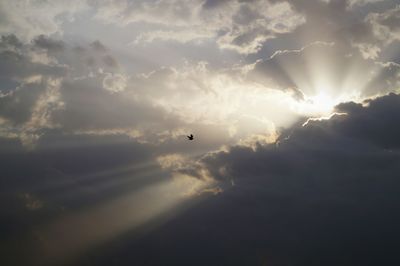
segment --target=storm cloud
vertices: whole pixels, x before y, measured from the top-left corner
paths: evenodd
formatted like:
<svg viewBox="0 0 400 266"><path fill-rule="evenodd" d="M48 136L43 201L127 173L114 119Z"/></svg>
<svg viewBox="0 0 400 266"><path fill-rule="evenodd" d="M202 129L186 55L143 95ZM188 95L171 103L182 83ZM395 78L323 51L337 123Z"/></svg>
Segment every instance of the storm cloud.
<svg viewBox="0 0 400 266"><path fill-rule="evenodd" d="M365 265L396 264L397 240L399 236L397 210L399 206L400 136L400 8L396 0L250 0L130 1L126 0L44 1L6 1L0 3L0 242L4 255L0 260L5 265ZM194 141L187 140L189 134L194 134Z"/></svg>
<svg viewBox="0 0 400 266"><path fill-rule="evenodd" d="M219 180L224 192L201 203L178 218L138 241L122 240L130 248L111 251L104 257L120 257L129 258L127 264L145 260L150 265L157 265L161 260L152 257L147 247L158 254L162 259L177 264L190 260L195 266L211 262L216 265L261 265L268 262L273 265L356 265L398 262L396 243L400 233L397 226L399 219L397 212L399 205L399 163L400 159L398 135L400 129L398 125L399 120L400 96L395 94L367 101L364 105L351 102L340 104L336 109L342 113L325 120L310 120L304 125L299 124L288 129L275 144L259 145L254 149L242 146L235 146L225 151L206 156L201 160L202 172L207 171L215 178ZM94 261L101 264L100 260Z"/></svg>

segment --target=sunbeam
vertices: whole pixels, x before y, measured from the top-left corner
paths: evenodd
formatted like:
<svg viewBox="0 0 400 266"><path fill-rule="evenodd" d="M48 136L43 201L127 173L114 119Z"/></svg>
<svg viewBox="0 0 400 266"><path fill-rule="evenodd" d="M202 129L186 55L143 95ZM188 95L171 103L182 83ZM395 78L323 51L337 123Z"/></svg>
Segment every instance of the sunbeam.
<svg viewBox="0 0 400 266"><path fill-rule="evenodd" d="M193 266L216 265L397 265L397 227L399 159L400 55L400 7L397 0L121 0L1 0L0 5L0 223L0 265L62 265L66 266L189 265Z"/></svg>
<svg viewBox="0 0 400 266"><path fill-rule="evenodd" d="M162 219L163 215L170 213L184 201L189 201L194 192L198 191L207 186L206 182L193 178L177 179L175 178L150 185L138 191L129 193L99 204L90 208L86 208L76 213L72 212L42 227L38 232L40 242L36 243L38 248L37 252L38 256L35 256L36 263L50 265L62 263L72 260L77 256L88 249L111 240L123 233L129 231L133 232L138 228L145 225L150 222L157 223L155 219Z"/></svg>

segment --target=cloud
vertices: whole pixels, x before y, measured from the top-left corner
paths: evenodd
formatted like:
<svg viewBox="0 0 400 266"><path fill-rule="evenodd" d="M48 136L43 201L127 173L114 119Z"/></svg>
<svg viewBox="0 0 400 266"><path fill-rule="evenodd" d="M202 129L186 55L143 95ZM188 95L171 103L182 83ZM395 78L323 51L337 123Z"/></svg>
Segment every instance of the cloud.
<svg viewBox="0 0 400 266"><path fill-rule="evenodd" d="M199 256L200 260L192 261L193 265L203 265L212 260L213 265L238 265L262 262L279 265L298 265L327 264L354 265L398 261L396 245L399 236L397 215L400 160L398 135L400 129L398 125L400 95L390 94L361 103L348 102L337 105L337 111L348 113L344 115L334 115L329 119L311 122L304 126L299 124L290 128L281 136L279 144L258 145L256 149L242 146L235 146L223 152L209 154L199 161L204 169L200 174L208 174L219 181L214 188L205 188L199 197L203 200L197 201L195 207L187 209L164 226L156 228L139 239L122 237L126 245L115 247L113 243L105 244L100 255L96 255L93 263L108 262L117 256L127 265L143 262L156 265L160 263L160 257L151 256L155 251L166 261L176 264L187 263L187 257L182 255L182 251L191 258ZM180 155L170 155L159 160L165 167L182 166ZM186 176L192 174L189 168L181 173ZM164 245L161 239L166 239L174 245ZM77 263L84 263L84 258ZM216 194L209 198L211 192Z"/></svg>
<svg viewBox="0 0 400 266"><path fill-rule="evenodd" d="M255 53L260 50L263 43L269 39L275 38L277 34L281 34L291 32L305 22L305 18L300 14L298 14L292 10L291 6L286 2L280 3L273 5L267 5L263 2L255 3L254 2L249 5L242 5L232 17L232 29L222 35L218 38L217 42L221 48L231 49L244 54Z"/></svg>
<svg viewBox="0 0 400 266"><path fill-rule="evenodd" d="M367 100L362 104L352 102L342 103L336 106L337 114L328 119L320 120L310 120L303 125L299 124L285 130L274 144L261 145L259 142L254 150L246 146L233 146L228 150L210 154L201 159L198 163L208 171L217 179L222 180L233 178L237 180L255 177L264 178L266 183L271 178L298 178L292 182L306 182L310 175L321 176L321 182L327 178L334 178L339 169L343 169L343 164L348 164L347 173L342 173L351 178L362 178L377 172L380 164L385 164L389 169L382 170L382 176L390 176L398 170L395 161L398 156L398 151L400 144L397 137L400 130L395 121L399 121L400 95L396 94L391 94L374 99ZM376 164L372 165L365 163L371 160L375 160Z"/></svg>
<svg viewBox="0 0 400 266"><path fill-rule="evenodd" d="M79 133L93 135L124 134L142 142L163 143L169 147L167 153L176 149L165 141L173 141L196 129L200 132L219 132L215 137L204 138L208 143L200 144L204 147L217 147L224 143L232 142L231 136L235 135L241 138L254 133L249 131L232 133L232 125L218 123L238 110L234 103L229 103L226 96L235 98L235 103L241 99L232 88L223 88L220 82L234 82L230 76L220 71L213 73L203 61L197 64L187 63L180 68L162 67L151 72L129 75L115 58L112 51L99 41L72 46L62 41L44 36L39 36L33 42L22 44L15 35L3 37L2 52L4 66L0 68L3 79L9 83L10 89L4 91L1 100L0 116L3 122L3 136L17 136L28 146L33 146L48 129L57 129L69 134ZM263 118L261 126L256 127L259 134L271 129L271 123ZM229 105L225 108L220 108L221 103ZM241 84L241 90L245 90L245 84ZM228 120L234 122L237 118L233 117Z"/></svg>
<svg viewBox="0 0 400 266"><path fill-rule="evenodd" d="M355 6L359 6L366 5L372 3L378 3L384 1L382 0L349 0L348 3L348 4L350 8Z"/></svg>
<svg viewBox="0 0 400 266"><path fill-rule="evenodd" d="M378 146L385 149L394 150L400 148L400 144L399 140L396 136L400 129L392 122L400 119L398 112L398 105L400 101L400 95L391 93L392 94L371 100L365 101L366 106L362 106L361 104L345 103L340 104L336 107L339 112L346 112L348 115L337 129L343 135L356 139L363 140L367 142Z"/></svg>
<svg viewBox="0 0 400 266"><path fill-rule="evenodd" d="M10 35L2 35L1 38L1 47L2 49L7 48L18 48L22 47L22 44L20 40L14 35L12 34L8 34Z"/></svg>
<svg viewBox="0 0 400 266"><path fill-rule="evenodd" d="M54 64L46 64L46 62L40 62L41 58L38 58L42 55L37 54L37 58L31 56L32 54L26 52L20 51L14 51L10 49L0 51L0 77L19 81L26 80L33 77L43 75L55 77L59 77L64 76L66 71L65 67L60 65ZM43 57L43 61L47 61L47 59Z"/></svg>
<svg viewBox="0 0 400 266"><path fill-rule="evenodd" d="M400 183L398 176L400 159L398 134L400 130L399 122L400 95L391 94L360 104L350 102L337 105L337 110L347 115L334 115L330 119L310 122L303 126L299 124L288 129L276 144L258 145L256 149L244 146L234 146L227 150L205 156L195 165L181 172L201 179L204 172L218 181L223 191L217 197L204 202L194 209L186 212L184 216L170 223L168 229L159 229L146 239L141 239L140 245L155 243L150 240L159 235L168 235L171 242L180 241L187 243L195 240L200 249L207 254L219 246L217 264L228 263L226 258L232 256L246 263L263 258L270 262L301 265L309 265L315 262L351 265L367 262L380 262L385 255L390 261L397 260L395 249L379 248L382 242L395 244L398 237L396 213L399 197L396 189ZM183 261L174 248L165 250L158 246L160 251L170 254L169 259L177 263ZM192 248L182 247L179 252L190 252L197 254ZM194 229L204 225L207 235ZM176 238L177 232L190 232ZM134 254L135 260L140 260L144 257ZM210 236L215 236L211 242L216 246L210 247ZM250 240L243 243L247 236Z"/></svg>
<svg viewBox="0 0 400 266"><path fill-rule="evenodd" d="M168 264L188 264L181 252L201 259L190 263L205 265L211 262L220 265L292 264L296 265L331 264L345 265L357 251L369 259L374 253L374 248L358 251L359 242L373 248L394 238L377 237L390 221L398 206L399 140L399 94L400 83L398 9L394 1L353 0L321 1L202 0L142 1L88 0L66 4L59 1L2 1L0 7L0 49L0 168L5 174L1 181L0 202L2 206L1 233L16 243L42 243L43 235L37 228L64 213L94 207L93 217L121 217L120 229L129 229L129 222L139 209L148 215L157 215L164 211L177 218L148 239L142 238L144 249L166 255ZM100 227L90 228L96 241L115 237L116 231L105 218ZM193 210L186 209L181 218L168 208L183 200L182 194L197 197ZM143 264L139 259L147 256L136 242L128 248L140 261L129 261L130 256L113 256L126 258L130 265ZM176 246L154 245L161 237L179 243L192 244L175 250ZM35 253L28 246L24 252L9 253L5 243L6 253L10 256ZM80 230L73 231L74 243L80 242ZM78 216L81 222L93 221L92 216ZM106 244L105 257L115 251ZM187 141L186 134L195 135L195 141ZM13 238L21 232L27 239ZM360 223L367 232L358 233ZM158 259L150 255L142 261Z"/></svg>
<svg viewBox="0 0 400 266"><path fill-rule="evenodd" d="M301 14L296 13L287 2L271 4L267 1L253 1L249 3L242 1L233 1L215 2L192 0L194 1L160 1L156 4L150 5L145 2L139 1L130 2L126 1L111 1L106 3L91 1L97 11L96 18L112 23L126 24L144 22L158 25L166 29L145 32L140 34L133 43L150 42L157 40L172 40L184 42L200 39L215 39L221 49L230 49L243 54L256 53L266 40L274 38L279 34L290 32L306 21Z"/></svg>
<svg viewBox="0 0 400 266"><path fill-rule="evenodd" d="M48 41L41 37L40 44L36 43L29 45L23 45L15 35L9 35L2 38L0 45L1 46L0 55L1 60L0 67L0 75L2 84L9 84L8 88L2 87L0 102L0 116L2 120L2 126L1 135L4 137L19 137L26 146L32 146L39 136L38 130L46 128L52 128L56 126L50 119L52 111L62 108L62 102L59 101L59 91L60 81L67 76L67 68L63 65L59 64L50 58L47 52L52 53L50 50L57 50L60 48L59 43ZM34 50L41 45L44 47L45 44L49 45L46 49L46 53Z"/></svg>
<svg viewBox="0 0 400 266"><path fill-rule="evenodd" d="M307 1L289 1L296 11L304 13L307 21L295 30L286 36L294 42L304 46L314 41L333 42L349 52L353 48L357 48L364 58L378 59L384 49L396 39L396 30L392 27L393 34L389 33L389 26L384 24L388 21L393 21L395 25L398 8L394 1L322 1L314 3Z"/></svg>
<svg viewBox="0 0 400 266"><path fill-rule="evenodd" d="M62 99L66 107L55 114L55 119L60 122L65 130L94 130L121 128L129 128L137 126L145 128L148 126L162 121L163 117L162 109L158 108L154 108L146 102L138 102L133 96L131 92L122 93L125 85L123 78L119 77L112 77L106 74L103 80L97 77L74 81L67 81L63 83L63 88L61 92Z"/></svg>
<svg viewBox="0 0 400 266"><path fill-rule="evenodd" d="M105 47L99 42L82 49L75 49L60 40L56 40L42 35L35 38L33 42L24 44L14 35L9 35L2 37L0 55L1 60L0 67L0 75L3 83L9 83L10 89L2 91L0 110L4 128L3 135L11 136L11 133L19 135L28 146L35 143L44 129L59 128L66 128L73 123L60 118L60 113L70 113L70 105L75 106L68 96L74 95L72 87L79 85L84 86L79 89L79 98L93 85L99 91L119 92L124 90L126 86L126 77L122 74L114 71L118 63L109 53ZM103 92L104 100L104 108L109 97ZM87 58L93 58L93 64L87 64ZM78 113L84 118L91 115L83 113ZM75 120L75 116L70 116L71 120ZM85 129L81 127L74 130L80 130ZM103 110L94 110L98 113ZM79 107L75 113L79 112ZM93 116L91 119L97 120ZM88 90L94 92L97 90ZM110 118L105 115L106 119Z"/></svg>
<svg viewBox="0 0 400 266"><path fill-rule="evenodd" d="M309 97L321 90L335 96L353 91L364 93L360 99L398 90L399 68L398 63L377 61L386 45L392 45L396 37L390 36L391 44L376 36L375 29L386 26L395 35L394 14L373 11L369 24L362 26L357 23L350 28L332 19L345 9L343 16L348 19L349 3L322 2L307 4L308 11L301 9L300 2L281 5L270 4L268 13L258 5L251 6L248 2L202 1L195 18L187 17L173 25L165 25L153 18L146 19L149 35L143 34L143 40L151 42L168 39L171 31L191 48L191 40L201 36L215 40L221 46L244 54L255 53L234 65L223 62L224 68L205 62L190 62L161 66L145 72L131 70L118 50L102 41L66 41L43 35L25 41L13 35L4 36L0 44L2 85L0 100L1 168L7 175L2 181L2 202L12 202L16 208L7 207L6 220L2 219L2 230L9 239L21 228L28 232L64 212L92 206L153 185L166 178L183 185L168 191L162 186L134 202L123 201L118 211L125 229L132 225L122 219L125 213L136 214L133 207L141 208L152 202L165 201L161 195L182 192L202 198L213 196L164 227L141 239L140 244L145 249L168 255L168 262L182 261L182 252L192 255L201 249L201 259L193 264L206 264L216 249L215 264L258 264L258 257L269 262L303 265L316 264L351 264L362 256L368 262L388 254L380 251L377 243L397 242L393 236L396 226L399 148L399 95L393 94L358 103L348 102L337 105L335 114L327 118L302 120L292 125L300 114L294 112L296 104L307 103ZM296 36L309 25L310 21L326 26L329 33L316 41L306 38L305 44L270 49L271 56L260 57L271 42ZM219 14L230 10L222 22L209 32L199 32L187 37L187 27L205 19L197 17L208 13ZM136 264L147 255L131 248L138 244L133 239L127 256L122 256L127 264ZM173 243L192 243L176 251L176 247L154 246L155 240L166 236ZM298 20L279 25L280 18L286 18L286 12L304 15L304 26L295 26ZM194 131L196 141L188 144L184 136ZM116 210L112 204L100 215L104 217ZM108 225L98 232L114 233ZM328 13L312 11L313 5ZM156 258L150 257L150 263L159 264ZM16 195L24 195L22 200L13 200ZM273 7L279 16L269 15ZM171 17L181 13L173 9ZM115 250L106 245L112 255ZM27 146L35 146L28 153Z"/></svg>
<svg viewBox="0 0 400 266"><path fill-rule="evenodd" d="M393 42L393 41L400 40L400 27L398 26L400 21L400 6L396 6L395 8L387 10L381 13L373 13L369 14L366 18L366 22L370 24L372 28L373 36L384 45L387 45Z"/></svg>
<svg viewBox="0 0 400 266"><path fill-rule="evenodd" d="M98 40L95 41L90 44L90 45L94 50L98 52L103 53L107 52L109 50Z"/></svg>
<svg viewBox="0 0 400 266"><path fill-rule="evenodd" d="M114 75L108 73L103 80L103 87L107 90L113 93L118 92L125 90L126 86L127 86L126 82L126 78L123 75L119 74Z"/></svg>
<svg viewBox="0 0 400 266"><path fill-rule="evenodd" d="M204 62L195 63L187 62L181 67L162 67L148 73L128 74L125 69L115 58L112 51L98 40L85 45L71 46L61 41L42 36L27 44L18 44L18 38L6 37L2 43L4 55L11 55L20 59L8 62L8 67L4 67L4 77L10 78L10 69L14 69L10 81L18 82L19 86L5 94L1 99L4 103L1 114L8 126L4 134L10 136L19 132L27 145L35 143L45 129L60 129L70 133L101 135L110 134L123 134L144 142L166 143L197 129L201 132L206 128L223 135L208 139L214 148L236 142L251 144L253 138L267 142L273 141L280 127L290 125L302 114L295 110L297 105L306 101L322 83L331 95L337 95L357 84L359 90L364 87L365 95L373 95L390 91L394 90L398 83L397 78L399 67L394 63L375 63L356 56L343 56L339 48L333 43L316 42L299 50L278 51L267 60L259 60L253 64L241 66L235 69L218 69ZM372 79L359 82L358 77L362 77L365 72L376 72ZM347 75L354 76L345 87L339 88L346 81ZM277 108L283 111L278 114L270 111ZM103 60L105 56L113 59L109 62ZM336 87L341 89L333 92L328 90ZM323 53L325 61L318 60ZM387 82L380 85L382 78ZM307 64L314 68L304 67Z"/></svg>
<svg viewBox="0 0 400 266"><path fill-rule="evenodd" d="M59 52L64 50L65 46L63 42L59 40L54 40L49 38L44 35L39 35L38 37L34 39L34 43L36 47L47 50L49 52Z"/></svg>
<svg viewBox="0 0 400 266"><path fill-rule="evenodd" d="M66 6L64 2L58 0L49 2L47 1L26 1L18 2L6 0L1 2L0 7L1 21L0 34L14 34L19 38L25 41L30 41L35 37L42 34L49 35L57 32L61 32L60 26L63 19L72 19L76 13L85 8L85 1L71 1Z"/></svg>

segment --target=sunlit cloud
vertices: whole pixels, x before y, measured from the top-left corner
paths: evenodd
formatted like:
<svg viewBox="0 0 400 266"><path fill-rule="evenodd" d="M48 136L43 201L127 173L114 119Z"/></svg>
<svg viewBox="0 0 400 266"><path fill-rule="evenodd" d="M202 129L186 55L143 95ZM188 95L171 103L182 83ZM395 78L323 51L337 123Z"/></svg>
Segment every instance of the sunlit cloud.
<svg viewBox="0 0 400 266"><path fill-rule="evenodd" d="M151 231L169 219L179 219L179 211L201 200L226 199L226 195L249 188L250 202L253 190L289 194L297 185L308 190L311 182L293 178L286 187L279 182L298 173L314 177L313 170L332 176L313 161L319 161L324 166L336 165L326 153L332 153L337 161L353 156L352 150L370 152L360 159L368 162L378 148L382 157L396 158L396 130L385 130L395 125L398 99L394 93L400 93L399 42L400 9L393 0L287 1L265 0L244 1L194 0L148 1L86 0L66 4L61 1L3 1L0 5L0 136L4 202L15 201L7 214L21 233L32 232L31 242L38 245L38 253L50 266L69 261L123 236ZM244 189L247 176L255 176ZM272 196L264 204L277 200ZM26 222L14 223L26 216ZM191 133L195 139L187 140ZM18 238L14 242L25 243Z"/></svg>

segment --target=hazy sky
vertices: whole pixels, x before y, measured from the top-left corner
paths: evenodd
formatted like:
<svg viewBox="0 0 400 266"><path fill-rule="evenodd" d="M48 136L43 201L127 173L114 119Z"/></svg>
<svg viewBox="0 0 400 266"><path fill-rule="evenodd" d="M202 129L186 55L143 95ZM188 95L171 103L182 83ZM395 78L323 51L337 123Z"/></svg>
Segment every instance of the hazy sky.
<svg viewBox="0 0 400 266"><path fill-rule="evenodd" d="M400 2L396 0L89 0L83 1L3 0L0 4L0 220L1 248L6 254L3 265L364 265L393 264L395 246L400 233L397 228L400 184L400 41ZM194 142L185 137L194 134Z"/></svg>

